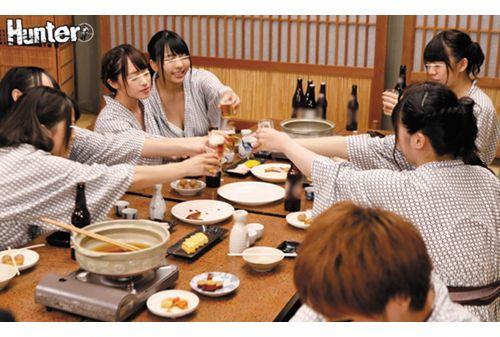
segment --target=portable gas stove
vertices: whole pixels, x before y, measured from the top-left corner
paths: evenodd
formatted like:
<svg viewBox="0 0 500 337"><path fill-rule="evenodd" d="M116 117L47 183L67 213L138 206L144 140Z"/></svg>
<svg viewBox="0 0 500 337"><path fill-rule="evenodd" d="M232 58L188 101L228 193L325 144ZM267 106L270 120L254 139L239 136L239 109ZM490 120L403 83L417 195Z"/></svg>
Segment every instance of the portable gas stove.
<svg viewBox="0 0 500 337"><path fill-rule="evenodd" d="M129 278L112 278L91 273L82 269L73 272L67 276L61 276L52 273L43 278L36 288L35 293L35 302L45 306L102 321L123 321L144 305L149 296L159 291L172 287L178 278L178 268L174 265L168 265L147 272L141 275Z"/></svg>

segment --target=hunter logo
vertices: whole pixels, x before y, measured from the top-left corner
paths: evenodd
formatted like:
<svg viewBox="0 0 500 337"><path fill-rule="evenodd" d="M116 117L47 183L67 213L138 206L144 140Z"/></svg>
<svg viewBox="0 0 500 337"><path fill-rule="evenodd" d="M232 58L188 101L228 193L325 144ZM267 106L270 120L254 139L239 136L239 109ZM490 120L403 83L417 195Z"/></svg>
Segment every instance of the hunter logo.
<svg viewBox="0 0 500 337"><path fill-rule="evenodd" d="M32 45L52 43L60 43L75 42L79 41L83 42L87 42L92 39L94 32L93 27L87 23L83 23L77 26L60 26L56 27L52 22L47 21L45 27L36 27L24 28L22 25L22 19L7 19L7 39L8 45Z"/></svg>

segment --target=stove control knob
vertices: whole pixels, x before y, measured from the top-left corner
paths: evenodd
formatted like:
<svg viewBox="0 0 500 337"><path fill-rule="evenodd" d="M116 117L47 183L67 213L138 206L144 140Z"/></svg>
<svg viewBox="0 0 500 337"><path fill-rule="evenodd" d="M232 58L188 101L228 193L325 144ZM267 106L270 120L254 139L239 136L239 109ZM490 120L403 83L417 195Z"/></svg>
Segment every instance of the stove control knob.
<svg viewBox="0 0 500 337"><path fill-rule="evenodd" d="M84 271L77 273L76 277L79 281L86 282L88 281L89 272L87 271Z"/></svg>

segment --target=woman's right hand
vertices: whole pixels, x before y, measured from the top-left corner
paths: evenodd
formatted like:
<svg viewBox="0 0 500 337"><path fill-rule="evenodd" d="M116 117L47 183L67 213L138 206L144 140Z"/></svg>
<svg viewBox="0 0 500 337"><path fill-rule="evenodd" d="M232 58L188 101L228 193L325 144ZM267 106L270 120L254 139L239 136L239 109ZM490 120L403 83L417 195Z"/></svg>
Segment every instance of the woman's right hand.
<svg viewBox="0 0 500 337"><path fill-rule="evenodd" d="M383 92L382 97L383 109L383 113L386 115L392 115L393 110L395 106L398 102L398 93L392 90L387 90Z"/></svg>
<svg viewBox="0 0 500 337"><path fill-rule="evenodd" d="M215 152L208 152L195 156L183 161L182 164L185 168L186 176L204 176L209 175L213 172L218 170L220 166L220 162L218 157Z"/></svg>

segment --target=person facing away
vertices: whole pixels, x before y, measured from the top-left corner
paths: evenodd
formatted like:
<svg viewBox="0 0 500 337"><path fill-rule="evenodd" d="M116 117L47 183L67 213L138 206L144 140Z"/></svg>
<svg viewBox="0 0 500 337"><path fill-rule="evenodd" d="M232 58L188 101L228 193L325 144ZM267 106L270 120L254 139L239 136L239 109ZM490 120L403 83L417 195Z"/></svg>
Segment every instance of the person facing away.
<svg viewBox="0 0 500 337"><path fill-rule="evenodd" d="M312 177L315 196L312 215L317 215L339 201L350 200L364 206L377 207L394 212L410 220L419 230L426 244L436 272L447 286L465 288L489 288L500 280L499 256L500 247L499 224L500 214L500 181L485 166L477 155L475 141L477 134L477 126L473 110L474 103L468 98L459 99L451 90L442 84L428 82L410 85L406 90L394 110L392 117L396 135L396 145L406 160L416 168L411 170L376 169L366 170L351 162L337 162L306 149L285 134L269 129L259 129L256 134L261 149L284 153L307 176ZM467 308L482 320L494 321L500 318L500 297L481 305L468 305Z"/></svg>
<svg viewBox="0 0 500 337"><path fill-rule="evenodd" d="M449 297L446 287L432 272L432 264L423 240L418 231L412 224L394 213L380 209L357 206L350 202L339 202L314 218L306 236L301 245L294 269L294 281L299 293L303 305L291 320L295 322L304 321L389 321L398 322L405 321L422 322L478 321L477 318L460 305L452 302Z"/></svg>
<svg viewBox="0 0 500 337"><path fill-rule="evenodd" d="M104 220L113 204L130 188L144 188L171 181L187 176L205 175L218 167L219 163L216 153L205 153L181 162L154 166L140 166L136 164L142 150L142 144L130 144L126 149L117 147L112 151L115 157L121 157L125 163L112 165L94 163L88 164L68 159L74 134L72 125L78 116L78 107L66 94L49 87L36 87L27 90L17 101L11 114L4 118L0 126L0 210L0 250L25 244L38 235L57 229L43 223L39 218L46 217L69 223L74 206L76 185L83 182L86 186L87 205L94 221ZM82 147L84 152L88 150L87 145Z"/></svg>

